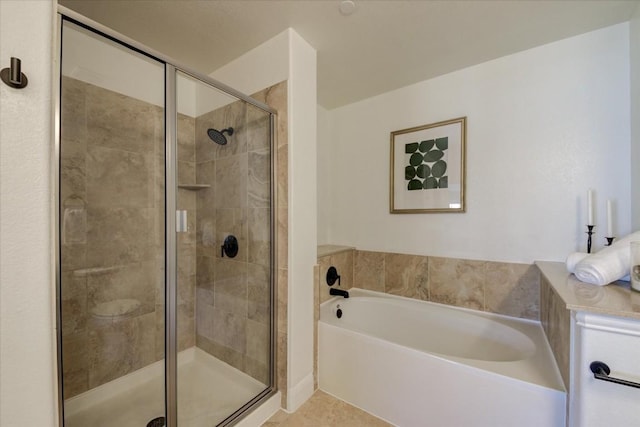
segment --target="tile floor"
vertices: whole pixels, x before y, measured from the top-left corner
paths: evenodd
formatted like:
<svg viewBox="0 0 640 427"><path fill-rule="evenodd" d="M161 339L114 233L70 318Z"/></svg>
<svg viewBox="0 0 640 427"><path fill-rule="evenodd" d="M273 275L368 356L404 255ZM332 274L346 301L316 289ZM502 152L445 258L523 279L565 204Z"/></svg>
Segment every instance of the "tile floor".
<svg viewBox="0 0 640 427"><path fill-rule="evenodd" d="M263 424L263 427L387 427L392 425L362 410L352 406L319 390L317 390L312 397L299 408L295 413L289 414L281 410L271 417L267 422Z"/></svg>

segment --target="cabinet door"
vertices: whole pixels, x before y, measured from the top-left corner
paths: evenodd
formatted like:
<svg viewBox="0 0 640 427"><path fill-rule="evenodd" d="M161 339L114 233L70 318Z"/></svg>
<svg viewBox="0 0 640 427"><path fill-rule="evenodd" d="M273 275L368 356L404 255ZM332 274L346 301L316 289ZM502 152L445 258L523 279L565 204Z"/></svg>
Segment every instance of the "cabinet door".
<svg viewBox="0 0 640 427"><path fill-rule="evenodd" d="M640 383L640 321L578 312L574 317L574 350L572 358L572 375L570 419L570 425L575 427L630 426L640 426L640 411L637 406L640 396L640 389L595 379L589 365L594 361L606 362L611 371L610 376Z"/></svg>

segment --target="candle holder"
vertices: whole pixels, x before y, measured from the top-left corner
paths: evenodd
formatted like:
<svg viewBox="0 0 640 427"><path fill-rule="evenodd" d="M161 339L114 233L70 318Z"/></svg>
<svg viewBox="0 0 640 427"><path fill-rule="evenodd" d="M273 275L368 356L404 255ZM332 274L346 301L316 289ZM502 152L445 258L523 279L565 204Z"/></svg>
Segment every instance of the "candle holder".
<svg viewBox="0 0 640 427"><path fill-rule="evenodd" d="M611 246L615 238L616 237L605 237L607 241L608 242L604 245L607 246Z"/></svg>
<svg viewBox="0 0 640 427"><path fill-rule="evenodd" d="M591 253L592 241L592 236L594 233L593 229L594 229L595 226L593 225L587 225L587 227L588 231L586 233L588 234L587 245L587 253Z"/></svg>

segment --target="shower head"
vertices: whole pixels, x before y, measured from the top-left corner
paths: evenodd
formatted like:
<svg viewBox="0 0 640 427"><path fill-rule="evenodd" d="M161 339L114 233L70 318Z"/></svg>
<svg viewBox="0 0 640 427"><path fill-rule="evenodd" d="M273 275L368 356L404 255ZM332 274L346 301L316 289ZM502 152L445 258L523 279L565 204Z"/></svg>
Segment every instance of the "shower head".
<svg viewBox="0 0 640 427"><path fill-rule="evenodd" d="M208 133L209 138L217 144L222 145L227 145L227 140L224 134L226 133L230 136L232 136L234 132L234 128L230 127L219 131L215 129L211 128L207 130L207 135Z"/></svg>

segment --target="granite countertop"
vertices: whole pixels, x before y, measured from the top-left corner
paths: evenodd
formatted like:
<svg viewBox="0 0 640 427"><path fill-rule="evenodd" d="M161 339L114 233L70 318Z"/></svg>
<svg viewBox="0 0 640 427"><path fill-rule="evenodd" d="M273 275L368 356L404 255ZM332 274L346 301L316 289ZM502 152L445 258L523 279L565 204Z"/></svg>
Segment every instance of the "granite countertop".
<svg viewBox="0 0 640 427"><path fill-rule="evenodd" d="M355 249L355 247L348 246L334 245L319 245L317 248L317 258L320 258L326 256L332 255L338 253Z"/></svg>
<svg viewBox="0 0 640 427"><path fill-rule="evenodd" d="M593 313L637 319L640 320L640 292L631 290L629 282L617 281L605 286L599 286L581 282L572 274L567 271L564 263L556 262L537 261L536 263L542 274L546 278L560 298L564 301L568 310L591 312Z"/></svg>

